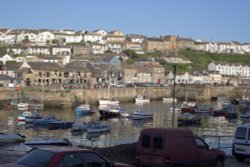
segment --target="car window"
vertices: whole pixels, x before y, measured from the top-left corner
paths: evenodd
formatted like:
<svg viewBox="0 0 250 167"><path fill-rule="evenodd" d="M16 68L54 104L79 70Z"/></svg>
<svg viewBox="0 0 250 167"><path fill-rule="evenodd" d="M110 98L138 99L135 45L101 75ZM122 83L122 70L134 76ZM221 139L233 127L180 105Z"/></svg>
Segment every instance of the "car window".
<svg viewBox="0 0 250 167"><path fill-rule="evenodd" d="M143 135L142 138L142 148L149 148L150 146L150 136L148 135Z"/></svg>
<svg viewBox="0 0 250 167"><path fill-rule="evenodd" d="M153 140L153 148L158 149L163 149L163 137L154 137Z"/></svg>
<svg viewBox="0 0 250 167"><path fill-rule="evenodd" d="M245 139L247 131L247 128L242 127L238 127L240 128L237 128L235 136L236 139Z"/></svg>
<svg viewBox="0 0 250 167"><path fill-rule="evenodd" d="M77 153L67 153L69 154L65 154L63 159L64 167L83 167L83 163L82 162L79 154Z"/></svg>
<svg viewBox="0 0 250 167"><path fill-rule="evenodd" d="M197 138L195 139L197 147L200 149L207 149L207 146L204 142L204 141L199 138Z"/></svg>
<svg viewBox="0 0 250 167"><path fill-rule="evenodd" d="M109 167L109 163L102 157L99 155L95 153L89 152L82 152L80 153L81 157L85 163L86 163L87 167Z"/></svg>
<svg viewBox="0 0 250 167"><path fill-rule="evenodd" d="M42 167L46 167L51 160L55 154L47 151L39 150L34 150L32 151L24 156L24 157L17 161L18 164L29 166Z"/></svg>

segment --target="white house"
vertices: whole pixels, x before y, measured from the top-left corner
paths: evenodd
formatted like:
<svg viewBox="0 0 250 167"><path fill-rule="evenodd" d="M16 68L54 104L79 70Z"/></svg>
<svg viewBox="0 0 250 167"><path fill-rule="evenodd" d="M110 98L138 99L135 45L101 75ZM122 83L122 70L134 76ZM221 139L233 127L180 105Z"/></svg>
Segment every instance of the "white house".
<svg viewBox="0 0 250 167"><path fill-rule="evenodd" d="M75 34L75 30L71 29L62 29L58 32L65 34L74 35Z"/></svg>
<svg viewBox="0 0 250 167"><path fill-rule="evenodd" d="M134 34L131 34L127 35L128 42L129 41L135 43L140 43L140 44L144 42L145 37L141 35Z"/></svg>
<svg viewBox="0 0 250 167"><path fill-rule="evenodd" d="M0 43L5 43L6 41L6 37L7 39L6 34L11 31L11 29L6 28L4 29L0 29Z"/></svg>
<svg viewBox="0 0 250 167"><path fill-rule="evenodd" d="M85 43L89 42L94 43L105 44L106 42L103 37L102 35L95 33L88 33L84 35L83 38L84 42L87 42Z"/></svg>
<svg viewBox="0 0 250 167"><path fill-rule="evenodd" d="M104 37L107 35L107 31L106 31L102 29L99 29L92 32L100 35Z"/></svg>
<svg viewBox="0 0 250 167"><path fill-rule="evenodd" d="M54 38L55 40L55 36L54 33L53 33L49 31L40 31L38 34L36 39L35 42L45 44L48 42L53 40Z"/></svg>
<svg viewBox="0 0 250 167"><path fill-rule="evenodd" d="M71 55L71 48L67 46L52 46L51 49L51 54L54 55Z"/></svg>
<svg viewBox="0 0 250 167"><path fill-rule="evenodd" d="M107 45L103 44L94 43L93 45L92 43L91 50L93 54L104 54L106 50L107 52L108 48Z"/></svg>
<svg viewBox="0 0 250 167"><path fill-rule="evenodd" d="M0 61L4 62L2 63L5 64L6 64L7 61L16 61L16 59L7 54L3 55L5 56L0 57Z"/></svg>
<svg viewBox="0 0 250 167"><path fill-rule="evenodd" d="M27 49L27 53L33 55L49 55L51 54L51 50L50 47L46 46L29 46Z"/></svg>
<svg viewBox="0 0 250 167"><path fill-rule="evenodd" d="M22 42L22 41L27 39L29 42L35 42L37 41L38 33L37 31L33 30L23 30L18 36L18 42Z"/></svg>
<svg viewBox="0 0 250 167"><path fill-rule="evenodd" d="M124 48L124 47L123 43L108 43L107 46L108 44L108 49L113 52L118 54L121 53Z"/></svg>

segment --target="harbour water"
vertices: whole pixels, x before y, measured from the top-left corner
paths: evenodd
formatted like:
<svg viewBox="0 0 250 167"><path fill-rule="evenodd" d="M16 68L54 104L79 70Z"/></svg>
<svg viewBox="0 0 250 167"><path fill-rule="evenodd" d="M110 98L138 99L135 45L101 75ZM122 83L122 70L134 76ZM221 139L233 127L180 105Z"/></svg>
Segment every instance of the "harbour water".
<svg viewBox="0 0 250 167"><path fill-rule="evenodd" d="M90 146L91 147L108 147L122 144L131 143L137 141L140 131L146 127L172 127L172 116L173 112L169 110L172 106L172 103L164 103L161 101L151 101L153 102L139 105L132 103L119 104L126 112L132 113L135 109L139 108L145 111L149 111L154 113L153 119L149 120L132 120L128 118L116 118L102 119L99 114L98 107L95 108L96 112L95 114L80 117L76 117L71 109L59 110L55 109L51 110L45 110L41 111L42 116L53 114L61 120L81 122L100 122L111 126L110 132L90 134L86 132L72 133L70 129L48 130L47 128L37 127L32 127L16 120L17 116L20 112L15 110L11 111L7 110L0 110L0 131L10 133L20 133L25 134L27 140L37 137L43 136L47 136L59 138L66 137L74 145ZM210 115L201 115L201 125L184 126L184 128L188 128L192 129L194 133L200 136L206 135L221 136L232 136L237 125L242 122L238 119L227 120L223 116L219 117L214 117ZM219 109L222 105L222 101L220 98L217 102L207 102L197 103L200 105L207 104L211 105L215 108ZM176 108L180 108L181 102L176 102ZM175 120L179 113L175 111ZM176 119L174 123L176 127L178 126Z"/></svg>

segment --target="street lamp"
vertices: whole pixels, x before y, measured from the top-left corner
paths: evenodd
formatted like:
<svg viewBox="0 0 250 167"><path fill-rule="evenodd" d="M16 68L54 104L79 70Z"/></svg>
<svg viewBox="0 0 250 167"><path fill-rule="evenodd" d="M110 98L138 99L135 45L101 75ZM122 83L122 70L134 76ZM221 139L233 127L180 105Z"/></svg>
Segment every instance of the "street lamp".
<svg viewBox="0 0 250 167"><path fill-rule="evenodd" d="M176 81L175 83L176 75L176 64L174 64L173 67L174 67L173 76L173 95L172 99L173 97L172 102L172 110L173 108L172 115L172 129L174 127L175 121L175 91Z"/></svg>

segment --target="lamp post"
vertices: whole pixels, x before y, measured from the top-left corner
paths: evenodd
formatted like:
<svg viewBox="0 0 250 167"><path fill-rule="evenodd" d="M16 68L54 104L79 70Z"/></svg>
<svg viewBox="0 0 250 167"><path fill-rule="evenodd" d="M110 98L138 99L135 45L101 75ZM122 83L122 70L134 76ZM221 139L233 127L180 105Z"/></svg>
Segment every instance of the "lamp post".
<svg viewBox="0 0 250 167"><path fill-rule="evenodd" d="M172 110L173 108L172 115L172 128L174 128L175 122L175 91L176 81L175 83L176 75L176 64L174 64L173 80L173 95L172 99L173 97L172 104Z"/></svg>

